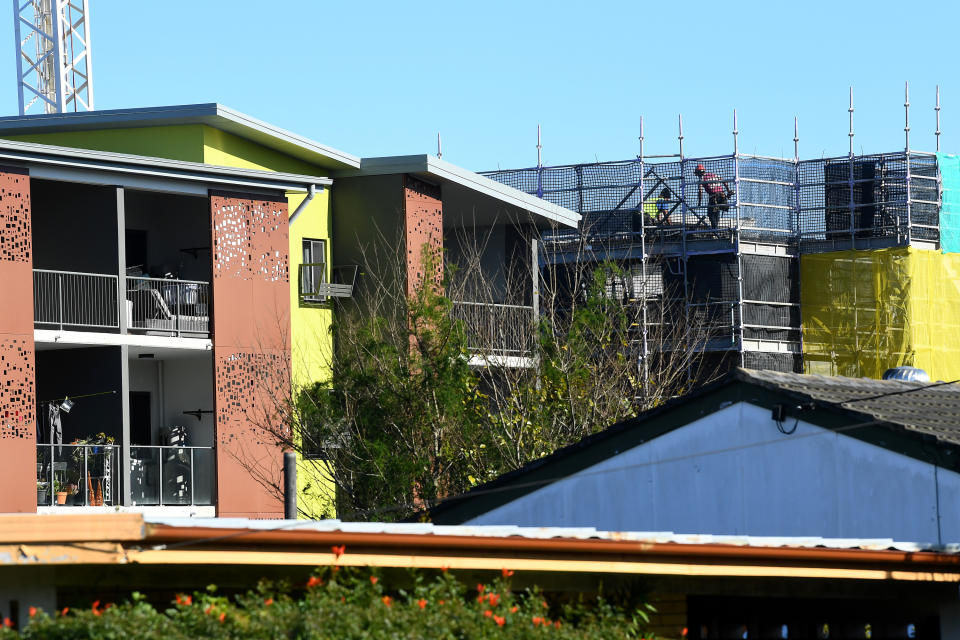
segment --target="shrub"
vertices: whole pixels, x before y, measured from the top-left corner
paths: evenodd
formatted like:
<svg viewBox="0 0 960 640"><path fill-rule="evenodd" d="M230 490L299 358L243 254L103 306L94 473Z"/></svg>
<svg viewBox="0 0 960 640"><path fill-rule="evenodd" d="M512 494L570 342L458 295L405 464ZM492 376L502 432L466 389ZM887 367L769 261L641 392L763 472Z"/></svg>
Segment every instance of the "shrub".
<svg viewBox="0 0 960 640"><path fill-rule="evenodd" d="M628 613L601 598L570 604L551 604L536 588L515 594L510 587L509 571L495 581L468 588L446 571L430 580L415 572L403 588L389 588L378 574L334 567L316 573L307 584L295 590L262 583L257 589L231 599L219 594L214 586L189 595L179 594L168 609L159 611L135 591L129 601L115 606L94 601L88 610L67 609L52 614L32 609L30 623L18 632L7 627L0 631L0 639L103 639L150 638L173 640L184 638L302 638L307 639L400 638L601 639L645 637L643 631L649 605Z"/></svg>

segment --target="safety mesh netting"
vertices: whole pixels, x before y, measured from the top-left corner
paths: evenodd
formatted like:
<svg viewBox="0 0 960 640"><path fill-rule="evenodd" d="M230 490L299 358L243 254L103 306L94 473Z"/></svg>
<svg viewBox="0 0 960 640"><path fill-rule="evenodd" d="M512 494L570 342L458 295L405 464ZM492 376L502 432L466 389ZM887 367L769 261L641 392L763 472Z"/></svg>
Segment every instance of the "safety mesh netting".
<svg viewBox="0 0 960 640"><path fill-rule="evenodd" d="M724 156L653 162L636 160L487 172L482 175L582 214L580 230L565 230L552 235L551 240L566 243L580 234L614 243L637 242L642 234L650 242L674 239L682 234L692 239L726 237L736 228L742 236L777 242L794 239L797 232L794 185L795 165L792 161L741 155Z"/></svg>
<svg viewBox="0 0 960 640"><path fill-rule="evenodd" d="M937 153L937 160L940 170L942 185L942 202L939 221L940 227L941 247L944 252L955 253L960 251L960 156L952 154Z"/></svg>
<svg viewBox="0 0 960 640"><path fill-rule="evenodd" d="M939 240L938 217L938 184L937 157L933 154L896 152L892 153L800 161L796 181L801 246L804 253L826 252L851 248L870 248L869 239L890 238L903 243L908 238L934 243Z"/></svg>

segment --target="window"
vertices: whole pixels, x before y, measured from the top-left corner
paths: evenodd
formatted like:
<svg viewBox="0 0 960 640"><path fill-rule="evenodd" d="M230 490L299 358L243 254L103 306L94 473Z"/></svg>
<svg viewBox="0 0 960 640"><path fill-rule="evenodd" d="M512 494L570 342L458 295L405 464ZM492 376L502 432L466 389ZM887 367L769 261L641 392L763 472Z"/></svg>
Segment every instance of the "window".
<svg viewBox="0 0 960 640"><path fill-rule="evenodd" d="M300 301L317 303L326 301L327 296L321 294L321 287L325 282L325 241L305 238L302 242L303 252L303 258L300 267Z"/></svg>

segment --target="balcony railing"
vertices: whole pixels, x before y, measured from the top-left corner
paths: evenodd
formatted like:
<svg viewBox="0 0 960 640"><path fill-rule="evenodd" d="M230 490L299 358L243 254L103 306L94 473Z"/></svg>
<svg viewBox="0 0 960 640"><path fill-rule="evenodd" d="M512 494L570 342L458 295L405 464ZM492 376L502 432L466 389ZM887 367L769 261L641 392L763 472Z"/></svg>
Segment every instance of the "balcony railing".
<svg viewBox="0 0 960 640"><path fill-rule="evenodd" d="M34 320L36 328L79 329L119 329L120 311L117 299L118 277L113 275L34 269ZM129 330L192 337L207 336L210 332L209 284L205 282L182 280L126 276L125 317Z"/></svg>
<svg viewBox="0 0 960 640"><path fill-rule="evenodd" d="M120 446L108 444L37 444L37 506L115 506L120 504Z"/></svg>
<svg viewBox="0 0 960 640"><path fill-rule="evenodd" d="M533 308L529 306L504 304L454 301L452 311L452 317L463 322L466 330L468 347L472 352L481 354L523 356L532 353L534 330Z"/></svg>
<svg viewBox="0 0 960 640"><path fill-rule="evenodd" d="M214 453L212 447L162 446L132 446L130 450L131 458L131 471L130 475L132 503L136 505L213 505Z"/></svg>
<svg viewBox="0 0 960 640"><path fill-rule="evenodd" d="M205 282L128 276L126 280L126 287L128 330L169 332L179 336L185 334L208 334L210 329L209 310L209 284Z"/></svg>
<svg viewBox="0 0 960 640"><path fill-rule="evenodd" d="M122 504L122 483L129 479L132 505L147 506L200 506L213 504L214 470L214 451L212 447L165 446L130 446L131 470L126 477L121 474L121 446L114 444L102 445L80 444L37 444L37 506L65 507L70 506L117 506Z"/></svg>
<svg viewBox="0 0 960 640"><path fill-rule="evenodd" d="M117 276L111 275L34 269L34 323L40 327L53 326L60 329L77 327L88 328L115 329L119 327L117 296Z"/></svg>

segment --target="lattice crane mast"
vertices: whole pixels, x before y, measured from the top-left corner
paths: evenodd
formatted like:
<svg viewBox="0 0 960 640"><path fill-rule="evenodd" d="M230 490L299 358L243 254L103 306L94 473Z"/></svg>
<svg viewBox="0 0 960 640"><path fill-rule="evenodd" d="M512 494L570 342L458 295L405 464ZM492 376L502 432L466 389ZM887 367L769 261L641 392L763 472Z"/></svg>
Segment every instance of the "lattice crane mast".
<svg viewBox="0 0 960 640"><path fill-rule="evenodd" d="M31 113L59 113L71 111L92 111L94 107L88 0L13 0L15 32L17 51L19 114L24 115Z"/></svg>

